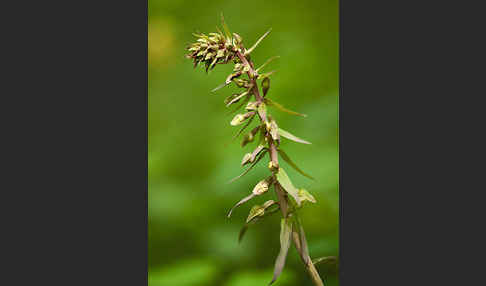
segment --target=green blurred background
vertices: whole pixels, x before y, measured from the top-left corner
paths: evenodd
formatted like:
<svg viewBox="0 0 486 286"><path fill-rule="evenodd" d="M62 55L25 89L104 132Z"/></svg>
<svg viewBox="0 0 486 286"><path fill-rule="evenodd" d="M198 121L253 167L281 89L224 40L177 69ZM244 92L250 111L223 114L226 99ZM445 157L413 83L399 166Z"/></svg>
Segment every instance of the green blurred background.
<svg viewBox="0 0 486 286"><path fill-rule="evenodd" d="M272 277L274 261L279 251L279 215L274 215L250 228L241 244L237 242L238 233L252 205L275 197L273 191L236 209L231 219L225 217L230 207L250 192L254 184L269 173L265 163L260 164L244 177L231 184L225 182L242 172L241 157L252 150L253 143L242 149L239 145L240 140L228 144L238 128L228 125L232 117L224 106L223 99L236 89L231 85L213 94L209 91L221 83L232 69L232 65L218 65L208 76L201 67L194 71L191 61L184 58L185 47L194 40L193 32L215 32L222 11L231 31L240 34L248 48L271 27L272 32L251 55L256 67L275 54L282 57L266 67L265 71L278 70L271 78L271 87L267 96L296 111L308 114L308 118L296 117L273 109L269 110L282 128L313 143L304 145L283 139L281 146L300 167L315 177L316 181L309 180L282 163L295 185L309 190L317 200L317 204L306 206L301 213L312 257L338 255L338 227L339 215L338 172L338 0L326 1L291 0L279 1L217 1L149 0L149 83L149 144L148 148L149 192L149 227L148 232L149 286L217 285L230 286L268 285ZM285 269L275 285L312 285L293 245L289 252ZM338 285L337 267L332 265L317 265L326 285Z"/></svg>

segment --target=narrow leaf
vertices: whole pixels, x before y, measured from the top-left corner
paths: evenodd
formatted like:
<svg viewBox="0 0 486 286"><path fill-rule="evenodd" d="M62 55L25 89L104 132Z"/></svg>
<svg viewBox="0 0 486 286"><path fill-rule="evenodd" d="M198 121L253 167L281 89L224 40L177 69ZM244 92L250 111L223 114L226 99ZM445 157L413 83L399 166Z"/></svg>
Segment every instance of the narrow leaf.
<svg viewBox="0 0 486 286"><path fill-rule="evenodd" d="M238 241L240 244L247 230L251 225L255 224L260 221L265 217L269 216L275 213L279 210L278 204L275 203L277 206L278 207L272 210L266 211L265 212L262 216L256 217L247 223L244 224L239 233Z"/></svg>
<svg viewBox="0 0 486 286"><path fill-rule="evenodd" d="M257 79L262 79L267 78L271 75L277 71L275 70L272 71L267 73L266 73L258 75Z"/></svg>
<svg viewBox="0 0 486 286"><path fill-rule="evenodd" d="M231 215L234 209L239 206L248 201L254 197L255 197L255 194L252 193L246 197L242 199L232 207L227 216L229 218Z"/></svg>
<svg viewBox="0 0 486 286"><path fill-rule="evenodd" d="M270 87L270 80L267 76L265 79L264 77L264 81L263 79L261 86L262 85L263 96L264 98L267 93Z"/></svg>
<svg viewBox="0 0 486 286"><path fill-rule="evenodd" d="M232 38L230 31L227 24L226 24L223 13L221 13L221 20L223 28L227 38L231 40Z"/></svg>
<svg viewBox="0 0 486 286"><path fill-rule="evenodd" d="M242 106L246 105L248 101L249 101L251 96L246 96L241 103L237 107L232 110L231 110L226 114L232 114L239 110Z"/></svg>
<svg viewBox="0 0 486 286"><path fill-rule="evenodd" d="M213 92L214 92L226 86L227 85L229 84L223 83L221 84L212 90L210 91Z"/></svg>
<svg viewBox="0 0 486 286"><path fill-rule="evenodd" d="M264 150L264 151L260 153L259 157L241 174L238 176L230 180L228 183L231 183L245 175L262 159L266 152L266 150Z"/></svg>
<svg viewBox="0 0 486 286"><path fill-rule="evenodd" d="M258 72L264 67L272 61L278 58L280 58L280 56L275 56L273 57L272 57L269 59L263 64L258 68L257 67L256 72Z"/></svg>
<svg viewBox="0 0 486 286"><path fill-rule="evenodd" d="M296 188L294 186L290 180L287 174L282 167L279 167L279 169L276 175L277 180L280 184L284 190L292 196L299 206L301 205L301 199L299 196L299 190Z"/></svg>
<svg viewBox="0 0 486 286"><path fill-rule="evenodd" d="M296 136L280 128L279 127L279 132L280 136L281 136L293 141L304 144L313 144Z"/></svg>
<svg viewBox="0 0 486 286"><path fill-rule="evenodd" d="M300 252L301 257L303 261L307 264L310 262L310 258L309 253L307 241L306 239L304 230L302 225L299 221L298 226L299 224L299 238L301 247Z"/></svg>
<svg viewBox="0 0 486 286"><path fill-rule="evenodd" d="M263 145L259 145L251 154L250 160L252 163L255 159L255 157L266 147Z"/></svg>
<svg viewBox="0 0 486 286"><path fill-rule="evenodd" d="M259 44L271 31L272 30L271 28L262 36L261 36L253 46L245 52L245 55L247 55L251 53Z"/></svg>
<svg viewBox="0 0 486 286"><path fill-rule="evenodd" d="M313 180L315 180L314 178L300 169L288 156L282 149L278 149L278 151L280 154L283 160L285 161L298 172L304 176L309 178Z"/></svg>
<svg viewBox="0 0 486 286"><path fill-rule="evenodd" d="M282 218L281 221L280 244L281 248L278 256L275 262L274 273L273 278L269 285L276 281L276 280L280 275L284 267L289 247L291 242L292 224L290 223L288 218Z"/></svg>
<svg viewBox="0 0 486 286"><path fill-rule="evenodd" d="M311 260L314 265L321 263L336 263L337 261L337 257L333 256L329 256L327 257L322 257Z"/></svg>
<svg viewBox="0 0 486 286"><path fill-rule="evenodd" d="M234 103L237 102L243 97L247 95L248 95L248 91L244 92L236 96L227 103L226 107L228 107Z"/></svg>
<svg viewBox="0 0 486 286"><path fill-rule="evenodd" d="M305 117L308 115L300 113L290 110L286 108L280 104L274 101L267 98L266 97L265 102L270 106L271 106L275 107L281 111L290 114Z"/></svg>

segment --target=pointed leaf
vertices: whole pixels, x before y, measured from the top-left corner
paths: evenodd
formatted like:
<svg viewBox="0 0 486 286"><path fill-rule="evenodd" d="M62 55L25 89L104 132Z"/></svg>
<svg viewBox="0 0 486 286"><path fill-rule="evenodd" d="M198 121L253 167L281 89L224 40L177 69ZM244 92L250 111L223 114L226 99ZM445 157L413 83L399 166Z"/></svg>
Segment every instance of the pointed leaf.
<svg viewBox="0 0 486 286"><path fill-rule="evenodd" d="M225 32L226 36L228 39L232 39L231 33L224 19L224 16L222 12L221 15L221 20L224 32Z"/></svg>
<svg viewBox="0 0 486 286"><path fill-rule="evenodd" d="M303 227L300 221L297 222L298 226L298 233L301 249L300 247L299 253L303 261L307 264L309 264L310 260L308 246Z"/></svg>
<svg viewBox="0 0 486 286"><path fill-rule="evenodd" d="M226 114L232 114L236 112L237 111L249 101L251 96L246 96L241 103L237 107L232 110L231 110Z"/></svg>
<svg viewBox="0 0 486 286"><path fill-rule="evenodd" d="M308 115L300 113L290 110L286 108L280 104L274 101L267 98L266 97L265 102L270 106L271 106L275 107L281 111L290 114L305 117Z"/></svg>
<svg viewBox="0 0 486 286"><path fill-rule="evenodd" d="M272 210L265 211L265 213L261 216L253 218L252 220L247 223L244 224L239 233L238 242L240 243L244 236L247 230L251 225L255 224L260 221L265 217L269 216L275 213L279 210L279 207L277 203L275 201L273 205L277 204L277 208L276 208ZM267 208L270 207L269 205Z"/></svg>
<svg viewBox="0 0 486 286"><path fill-rule="evenodd" d="M276 281L276 280L280 275L284 267L288 250L290 246L291 241L292 225L287 217L280 220L281 221L280 244L281 246L279 254L275 262L274 273L273 278L269 285Z"/></svg>
<svg viewBox="0 0 486 286"><path fill-rule="evenodd" d="M243 97L247 95L248 95L248 91L246 91L236 96L227 103L226 107L228 107L234 103L237 102Z"/></svg>
<svg viewBox="0 0 486 286"><path fill-rule="evenodd" d="M272 30L271 28L262 36L261 36L253 46L245 52L245 55L247 55L251 53L259 44L271 31Z"/></svg>
<svg viewBox="0 0 486 286"><path fill-rule="evenodd" d="M231 183L245 175L262 159L266 152L266 150L264 150L264 151L260 153L259 157L241 174L238 176L230 180L228 183Z"/></svg>
<svg viewBox="0 0 486 286"><path fill-rule="evenodd" d="M275 70L272 71L267 73L266 73L258 75L257 79L263 79L267 78L271 75L277 71Z"/></svg>
<svg viewBox="0 0 486 286"><path fill-rule="evenodd" d="M264 145L260 145L252 152L250 161L253 162L258 154L266 147Z"/></svg>
<svg viewBox="0 0 486 286"><path fill-rule="evenodd" d="M234 209L239 206L248 201L257 195L254 194L252 193L246 197L242 199L231 208L227 216L229 218L231 215Z"/></svg>
<svg viewBox="0 0 486 286"><path fill-rule="evenodd" d="M279 127L279 132L280 136L281 136L293 141L304 144L313 144L296 136L280 128Z"/></svg>
<svg viewBox="0 0 486 286"><path fill-rule="evenodd" d="M283 189L292 196L299 206L301 205L301 199L298 194L299 194L299 190L296 188L294 186L290 180L287 174L282 167L279 167L279 169L276 175L277 180Z"/></svg>
<svg viewBox="0 0 486 286"><path fill-rule="evenodd" d="M263 96L265 96L267 93L270 87L270 80L267 76L266 78L264 78L261 85L262 85Z"/></svg>
<svg viewBox="0 0 486 286"><path fill-rule="evenodd" d="M329 256L327 257L322 257L311 260L314 265L321 263L336 263L337 261L337 257L333 256Z"/></svg>
<svg viewBox="0 0 486 286"><path fill-rule="evenodd" d="M246 153L243 158L241 164L242 166L247 164L248 163L252 162L251 161L251 155L253 154L249 153Z"/></svg>
<svg viewBox="0 0 486 286"><path fill-rule="evenodd" d="M280 154L283 160L285 161L298 172L304 176L309 178L313 180L315 180L314 178L300 169L288 156L282 149L278 149L278 151Z"/></svg>
<svg viewBox="0 0 486 286"><path fill-rule="evenodd" d="M241 229L239 233L238 240L239 244L241 242L245 234L248 229L250 223L254 223L255 221L255 220L249 223L245 223L245 224Z"/></svg>
<svg viewBox="0 0 486 286"><path fill-rule="evenodd" d="M258 68L256 70L257 73L264 67L269 63L274 60L278 58L280 58L280 56L275 56L269 59L263 64Z"/></svg>

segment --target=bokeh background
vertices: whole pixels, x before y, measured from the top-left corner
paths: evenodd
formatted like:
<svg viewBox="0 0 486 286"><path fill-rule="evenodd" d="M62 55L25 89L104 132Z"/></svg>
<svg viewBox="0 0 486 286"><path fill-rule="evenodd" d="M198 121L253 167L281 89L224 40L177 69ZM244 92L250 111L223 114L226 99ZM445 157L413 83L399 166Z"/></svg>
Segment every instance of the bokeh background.
<svg viewBox="0 0 486 286"><path fill-rule="evenodd" d="M315 177L316 181L309 180L282 163L295 185L306 188L314 195L318 203L304 208L301 213L312 257L338 256L339 203L338 172L338 1L283 0L279 1L227 1L149 0L148 38L149 54L149 162L149 227L148 232L149 286L221 285L226 286L242 286L267 285L272 277L274 261L279 251L279 215L274 215L250 228L241 244L237 242L238 233L252 205L275 197L273 190L236 209L231 219L225 218L229 208L249 192L255 183L268 174L266 163L258 165L248 174L230 185L225 182L244 171L240 164L242 156L253 148L253 144L241 148L238 141L229 141L238 128L229 125L231 118L222 100L236 88L230 86L212 95L210 90L222 83L233 65L219 65L208 75L200 68L194 71L191 61L184 58L185 47L194 40L192 32L213 32L220 23L220 13L223 12L231 31L239 33L248 48L271 27L272 32L251 55L256 67L275 54L282 57L266 67L265 71L278 70L271 78L271 87L267 96L292 109L307 114L307 118L293 116L274 109L269 110L282 128L313 143L307 146L283 139L281 146L302 169ZM285 269L275 285L312 285L293 246L289 252ZM326 285L338 285L337 266L317 265Z"/></svg>

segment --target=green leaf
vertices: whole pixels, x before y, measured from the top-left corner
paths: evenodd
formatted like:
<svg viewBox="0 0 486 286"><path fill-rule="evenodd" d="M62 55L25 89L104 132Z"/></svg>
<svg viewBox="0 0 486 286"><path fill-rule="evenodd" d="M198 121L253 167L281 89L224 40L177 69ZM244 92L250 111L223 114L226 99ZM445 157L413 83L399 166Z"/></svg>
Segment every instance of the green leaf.
<svg viewBox="0 0 486 286"><path fill-rule="evenodd" d="M247 230L251 225L255 224L260 221L265 217L269 216L273 214L279 210L279 208L278 204L276 203L271 205L277 205L277 208L276 208L272 210L265 211L265 213L261 216L256 217L244 224L239 233L238 242L240 243L244 236ZM269 206L265 208L269 208L271 206ZM266 203L269 202L268 200Z"/></svg>
<svg viewBox="0 0 486 286"><path fill-rule="evenodd" d="M276 281L276 280L280 275L284 267L288 250L290 246L291 241L292 225L287 217L286 218L281 219L280 245L280 251L275 262L274 273L273 278L269 285Z"/></svg>
<svg viewBox="0 0 486 286"><path fill-rule="evenodd" d="M280 110L280 111L285 112L289 114L294 115L305 117L308 115L300 113L290 110L286 108L280 104L274 101L267 98L266 97L265 102L270 106L271 106L275 107Z"/></svg>
<svg viewBox="0 0 486 286"><path fill-rule="evenodd" d="M232 114L236 112L237 111L249 101L251 96L246 96L241 103L237 107L232 110L231 110L226 114Z"/></svg>
<svg viewBox="0 0 486 286"><path fill-rule="evenodd" d="M292 196L299 206L301 205L301 199L299 196L299 190L296 188L294 186L290 180L287 174L282 167L279 167L279 169L276 175L277 180L284 190Z"/></svg>
<svg viewBox="0 0 486 286"><path fill-rule="evenodd" d="M261 84L262 86L263 96L264 98L267 93L270 87L270 80L267 76L266 78L264 78Z"/></svg>
<svg viewBox="0 0 486 286"><path fill-rule="evenodd" d="M313 180L315 180L314 178L300 169L288 156L282 149L278 149L278 151L280 154L283 160L285 161L298 172L304 176L309 178Z"/></svg>
<svg viewBox="0 0 486 286"><path fill-rule="evenodd" d="M234 103L238 102L241 98L247 95L248 95L249 92L247 91L244 92L236 96L227 103L226 107L228 107Z"/></svg>
<svg viewBox="0 0 486 286"><path fill-rule="evenodd" d="M337 261L337 257L333 256L329 256L327 257L322 257L311 260L314 265L321 263L336 263Z"/></svg>
<svg viewBox="0 0 486 286"><path fill-rule="evenodd" d="M278 129L280 136L281 136L293 141L304 144L313 144L296 136L280 128L279 127L279 131Z"/></svg>
<svg viewBox="0 0 486 286"><path fill-rule="evenodd" d="M210 91L213 92L214 92L230 84L234 78L240 77L242 73L241 71L237 71L237 72L231 74L226 78L225 82L221 84L212 90Z"/></svg>
<svg viewBox="0 0 486 286"><path fill-rule="evenodd" d="M274 60L278 58L280 58L280 56L275 56L269 59L263 64L258 68L256 70L257 73L264 67L269 63Z"/></svg>
<svg viewBox="0 0 486 286"><path fill-rule="evenodd" d="M246 164L251 162L251 155L253 154L249 153L246 153L242 159L241 165L244 166L242 165L246 165Z"/></svg>
<svg viewBox="0 0 486 286"><path fill-rule="evenodd" d="M228 26L225 21L223 13L221 13L221 20L223 28L227 38L231 40L232 38L231 33Z"/></svg>
<svg viewBox="0 0 486 286"><path fill-rule="evenodd" d="M252 193L246 197L242 199L231 208L227 216L229 218L231 215L234 209L239 206L248 201L257 195L254 194Z"/></svg>
<svg viewBox="0 0 486 286"><path fill-rule="evenodd" d="M270 28L264 35L260 37L257 41L250 49L246 50L245 55L247 55L251 53L259 44L271 31L272 29Z"/></svg>
<svg viewBox="0 0 486 286"><path fill-rule="evenodd" d="M298 249L298 251L304 263L308 264L310 263L310 259L307 241L306 239L304 230L302 225L299 219L297 219L294 223L298 225L293 227L295 228L293 229L297 229L300 245L300 249Z"/></svg>
<svg viewBox="0 0 486 286"><path fill-rule="evenodd" d="M264 151L260 153L259 157L241 174L238 176L230 180L228 183L231 183L245 175L263 158L267 151L265 149Z"/></svg>
<svg viewBox="0 0 486 286"><path fill-rule="evenodd" d="M271 75L277 71L275 70L272 71L267 73L266 73L258 75L257 79L263 79L267 78Z"/></svg>
<svg viewBox="0 0 486 286"><path fill-rule="evenodd" d="M258 154L266 147L264 145L260 145L252 152L250 161L253 162Z"/></svg>

